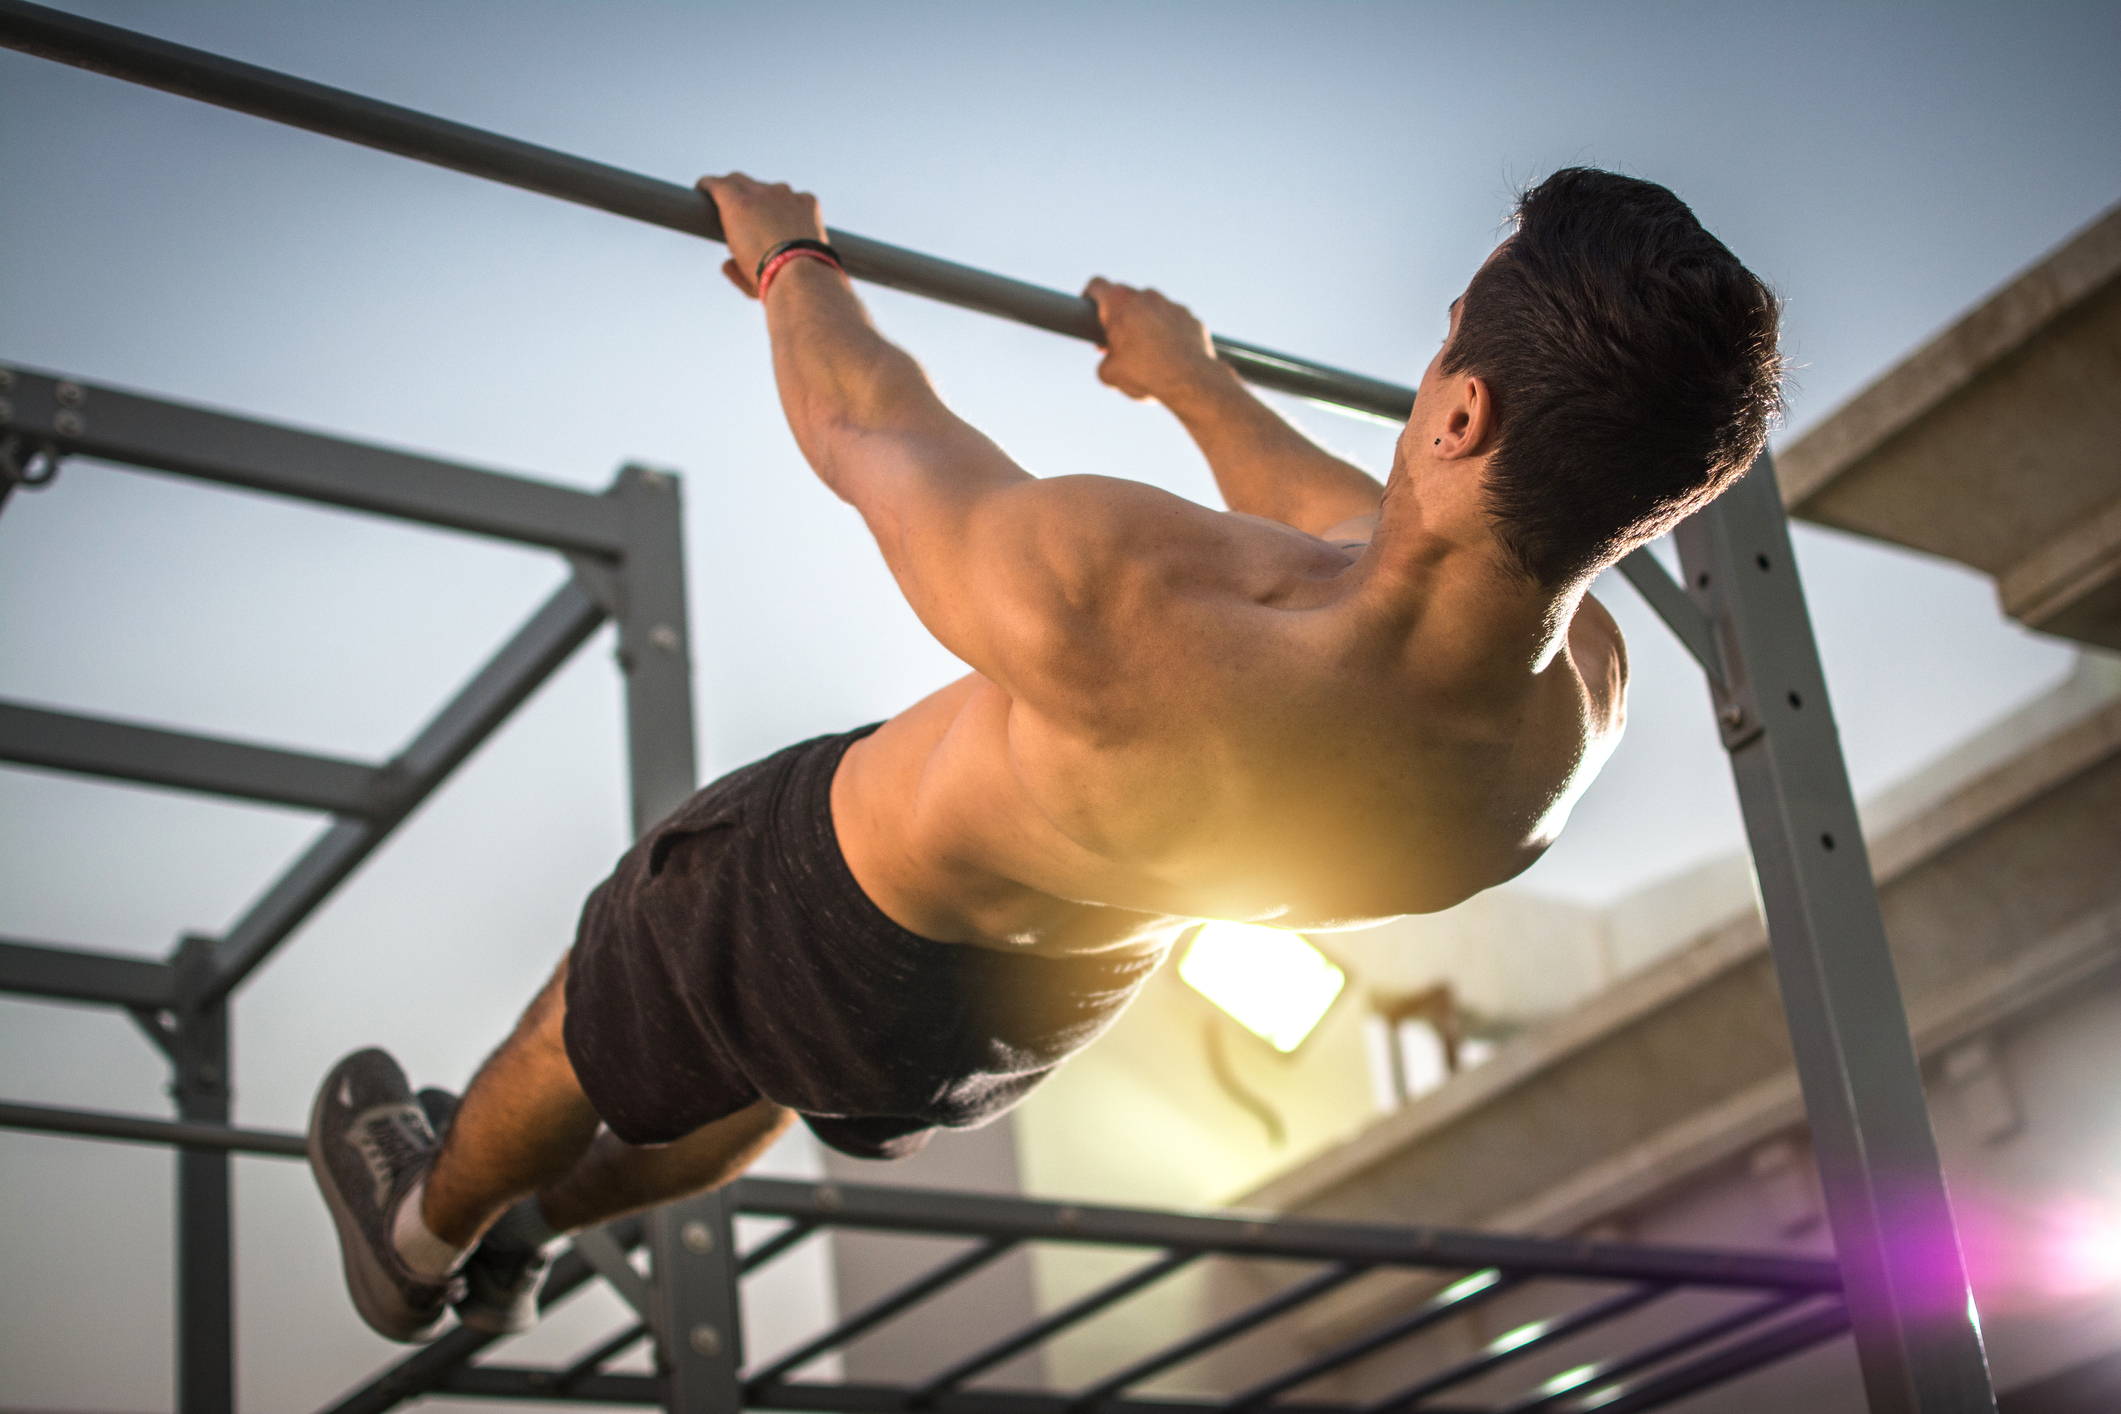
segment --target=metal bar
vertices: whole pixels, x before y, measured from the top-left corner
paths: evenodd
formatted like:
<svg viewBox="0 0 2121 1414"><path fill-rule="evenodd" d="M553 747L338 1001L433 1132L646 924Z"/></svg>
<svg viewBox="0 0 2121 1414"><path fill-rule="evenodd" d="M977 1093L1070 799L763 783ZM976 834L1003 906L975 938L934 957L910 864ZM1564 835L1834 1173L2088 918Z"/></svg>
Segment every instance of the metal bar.
<svg viewBox="0 0 2121 1414"><path fill-rule="evenodd" d="M1018 1244L1010 1238L989 1238L978 1246L937 1267L808 1342L761 1371L744 1379L745 1402L757 1403L763 1391L774 1385L780 1378L888 1320L937 1291L956 1282L1008 1252Z"/></svg>
<svg viewBox="0 0 2121 1414"><path fill-rule="evenodd" d="M643 834L685 801L697 785L680 488L675 474L629 464L618 475L609 494L622 511L624 553L617 571L618 661L624 673L631 805L635 833ZM659 1340L662 1407L671 1414L736 1414L741 1405L743 1349L734 1237L727 1197L717 1190L659 1209L647 1220L654 1276L648 1315Z"/></svg>
<svg viewBox="0 0 2121 1414"><path fill-rule="evenodd" d="M1745 1306L1716 1319L1640 1349L1557 1378L1494 1410L1492 1414L1539 1414L1640 1369L1651 1367L1686 1351L1720 1339L1785 1310L1798 1303L1812 1298L1807 1294L1781 1294Z"/></svg>
<svg viewBox="0 0 2121 1414"><path fill-rule="evenodd" d="M303 1135L232 1127L222 1124L190 1120L167 1120L102 1112L0 1101L0 1128L186 1147L191 1149L246 1153L291 1158L307 1158Z"/></svg>
<svg viewBox="0 0 2121 1414"><path fill-rule="evenodd" d="M1666 570L1661 562L1644 546L1626 555L1616 567L1708 676L1713 689L1721 690L1725 676L1710 621Z"/></svg>
<svg viewBox="0 0 2121 1414"><path fill-rule="evenodd" d="M354 816L387 813L390 803L389 781L381 771L358 762L263 747L243 742L148 727L0 701L0 759L21 765Z"/></svg>
<svg viewBox="0 0 2121 1414"><path fill-rule="evenodd" d="M617 618L619 663L624 674L631 797L635 833L642 834L679 806L696 789L697 776L680 482L674 473L629 464L615 479L610 496L622 508L625 546Z"/></svg>
<svg viewBox="0 0 2121 1414"><path fill-rule="evenodd" d="M561 1392L553 1372L542 1369L470 1364L456 1369L428 1388L431 1393L468 1397L543 1401L561 1399L577 1402L645 1406L658 1404L663 1381L654 1376L638 1374L594 1374Z"/></svg>
<svg viewBox="0 0 2121 1414"><path fill-rule="evenodd" d="M653 1259L650 1324L658 1336L663 1374L662 1403L673 1414L738 1414L743 1396L738 1372L743 1360L740 1298L733 1261L734 1246L730 1217L723 1193L713 1190L668 1205L648 1215L647 1232Z"/></svg>
<svg viewBox="0 0 2121 1414"><path fill-rule="evenodd" d="M803 1382L776 1386L746 1401L749 1408L811 1411L815 1414L905 1414L905 1392L894 1386L841 1383ZM950 1391L938 1398L933 1414L1067 1414L1070 1396L1061 1392L982 1388ZM1137 1398L1117 1401L1106 1407L1114 1414L1203 1414L1214 1406L1190 1399ZM1293 1402L1275 1406L1275 1414L1347 1414L1345 1405ZM1437 1410L1433 1414L1486 1414L1475 1410Z"/></svg>
<svg viewBox="0 0 2121 1414"><path fill-rule="evenodd" d="M1745 1341L1732 1344L1688 1364L1651 1377L1609 1399L1590 1399L1586 1405L1605 1414L1624 1414L1660 1407L1838 1336L1851 1328L1850 1314L1845 1306L1837 1302L1820 1310L1788 1321Z"/></svg>
<svg viewBox="0 0 2121 1414"><path fill-rule="evenodd" d="M396 823L417 806L584 642L604 619L604 611L577 577L561 587L430 723L388 768L404 782L390 815L359 822L338 821L327 828L306 853L277 880L214 947L214 974L204 993L209 999L225 995L242 982L381 842Z"/></svg>
<svg viewBox="0 0 2121 1414"><path fill-rule="evenodd" d="M799 1219L840 1228L1223 1253L1231 1256L1340 1262L1450 1270L1509 1269L1559 1276L1728 1288L1779 1288L1832 1293L1841 1283L1832 1261L1767 1253L1596 1242L1402 1226L1236 1214L1225 1216L1046 1202L977 1193L943 1193L855 1184L813 1184L779 1179L743 1178L730 1185L738 1212Z"/></svg>
<svg viewBox="0 0 2121 1414"><path fill-rule="evenodd" d="M636 1321L583 1354L553 1377L551 1389L562 1393L570 1391L601 1370L603 1365L649 1335L649 1327L644 1321Z"/></svg>
<svg viewBox="0 0 2121 1414"><path fill-rule="evenodd" d="M1216 1407L1225 1414L1256 1408L1284 1392L1398 1342L1441 1321L1481 1305L1525 1283L1530 1275L1490 1270L1474 1274L1433 1295L1402 1316L1238 1394Z"/></svg>
<svg viewBox="0 0 2121 1414"><path fill-rule="evenodd" d="M128 1007L161 1009L174 999L174 970L167 962L11 940L0 940L0 992Z"/></svg>
<svg viewBox="0 0 2121 1414"><path fill-rule="evenodd" d="M1667 1286L1642 1286L1588 1305L1568 1314L1523 1326L1494 1339L1481 1353L1430 1375L1360 1410L1357 1414L1395 1414L1436 1393L1478 1377L1527 1354L1635 1310L1673 1290Z"/></svg>
<svg viewBox="0 0 2121 1414"><path fill-rule="evenodd" d="M738 1269L741 1274L746 1274L770 1262L792 1247L812 1235L816 1230L815 1224L793 1223L756 1247L743 1253L739 1260Z"/></svg>
<svg viewBox="0 0 2121 1414"><path fill-rule="evenodd" d="M8 364L14 378L1 426L69 452L226 485L550 548L610 557L620 550L618 509L594 493L214 411ZM13 8L0 6L0 31L14 22Z"/></svg>
<svg viewBox="0 0 2121 1414"><path fill-rule="evenodd" d="M696 191L212 54L16 0L0 0L0 44L41 57L703 238L723 239L713 203ZM1103 341L1093 305L1085 299L917 253L843 231L828 232L851 276L1094 343ZM1407 388L1224 338L1215 340L1218 354L1250 381L1332 405L1402 422L1410 413L1414 394Z"/></svg>
<svg viewBox="0 0 2121 1414"><path fill-rule="evenodd" d="M415 1351L380 1372L327 1407L325 1414L382 1414L401 1403L445 1386L451 1375L501 1338L458 1325L430 1344ZM555 1259L538 1298L541 1312L548 1311L596 1277L595 1269L579 1252L570 1248ZM644 1224L637 1218L613 1222L604 1228L624 1250L639 1245ZM587 1388L574 1392L572 1397L586 1399L595 1397ZM634 1402L654 1403L653 1395ZM553 1397L549 1385L540 1397Z"/></svg>
<svg viewBox="0 0 2121 1414"><path fill-rule="evenodd" d="M1770 458L1764 452L1740 483L1676 531L1690 590L1716 626L1729 681L1713 698L1749 835L1779 986L1873 1414L1991 1414L1995 1405L1909 1028Z"/></svg>
<svg viewBox="0 0 2121 1414"><path fill-rule="evenodd" d="M496 1399L646 1405L656 1404L658 1380L648 1375L606 1374L592 1376L570 1392L555 1394L555 1373L548 1370L487 1364L467 1367L434 1386L433 1392ZM812 1411L816 1414L904 1414L904 1391L890 1386L808 1382L776 1386L749 1408ZM937 1414L1066 1414L1065 1396L1039 1392L983 1389L948 1393L937 1404ZM1111 1406L1115 1414L1200 1414L1204 1406L1191 1400L1127 1400ZM1277 1414L1345 1414L1344 1407L1315 1404L1277 1405ZM1474 1410L1438 1410L1435 1414L1485 1414Z"/></svg>
<svg viewBox="0 0 2121 1414"><path fill-rule="evenodd" d="M648 1280L629 1260L627 1249L620 1247L609 1234L599 1228L581 1232L574 1240L574 1249L583 1256L622 1300L643 1320L651 1320L651 1299Z"/></svg>
<svg viewBox="0 0 2121 1414"><path fill-rule="evenodd" d="M1199 1259L1199 1253L1172 1253L1145 1265L1084 1296L1044 1318L935 1375L912 1392L909 1403L915 1408L927 1408L941 1393L1076 1324Z"/></svg>
<svg viewBox="0 0 2121 1414"><path fill-rule="evenodd" d="M1189 1360L1284 1313L1317 1298L1375 1268L1365 1264L1341 1264L1297 1284L1186 1339L1143 1358L1075 1395L1070 1406L1071 1414L1086 1414L1108 1404L1111 1396L1166 1369Z"/></svg>
<svg viewBox="0 0 2121 1414"><path fill-rule="evenodd" d="M176 1408L179 1414L235 1414L235 1334L231 1165L230 1150L217 1146L180 1147L176 1167ZM229 1017L226 1002L195 1003L188 999L178 1007L169 1047L173 1073L172 1091L180 1118L193 1124L226 1126L231 1110ZM187 939L179 956L180 989L199 970L206 939Z"/></svg>

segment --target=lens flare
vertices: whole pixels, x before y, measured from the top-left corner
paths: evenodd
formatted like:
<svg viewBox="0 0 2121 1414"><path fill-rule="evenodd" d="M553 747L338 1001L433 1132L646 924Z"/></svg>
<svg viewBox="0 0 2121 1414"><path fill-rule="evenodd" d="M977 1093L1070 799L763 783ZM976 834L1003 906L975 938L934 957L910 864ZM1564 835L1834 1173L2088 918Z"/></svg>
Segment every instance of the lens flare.
<svg viewBox="0 0 2121 1414"><path fill-rule="evenodd" d="M1179 967L1180 978L1283 1054L1293 1051L1317 1025L1345 985L1345 973L1298 933L1251 925L1211 921L1198 932Z"/></svg>
<svg viewBox="0 0 2121 1414"><path fill-rule="evenodd" d="M2038 1195L1955 1192L1954 1203L1968 1275L1984 1310L2036 1310L2052 1305L2121 1294L2121 1199L2081 1192Z"/></svg>

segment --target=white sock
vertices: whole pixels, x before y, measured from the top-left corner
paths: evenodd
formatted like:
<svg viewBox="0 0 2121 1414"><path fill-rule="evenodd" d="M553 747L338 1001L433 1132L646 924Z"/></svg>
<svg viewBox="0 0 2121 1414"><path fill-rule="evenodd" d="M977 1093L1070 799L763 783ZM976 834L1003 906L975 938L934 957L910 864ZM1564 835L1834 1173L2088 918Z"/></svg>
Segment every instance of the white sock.
<svg viewBox="0 0 2121 1414"><path fill-rule="evenodd" d="M401 1203L393 1220L392 1243L398 1255L415 1274L428 1280L437 1281L452 1274L465 1260L469 1249L454 1247L431 1231L425 1222L422 1207L425 1180L424 1176L414 1184Z"/></svg>

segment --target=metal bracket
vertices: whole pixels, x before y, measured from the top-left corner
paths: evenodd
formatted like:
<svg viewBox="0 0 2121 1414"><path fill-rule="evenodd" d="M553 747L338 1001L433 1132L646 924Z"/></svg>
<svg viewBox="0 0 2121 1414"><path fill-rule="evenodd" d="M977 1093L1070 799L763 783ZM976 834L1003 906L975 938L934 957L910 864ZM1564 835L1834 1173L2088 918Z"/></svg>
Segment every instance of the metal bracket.
<svg viewBox="0 0 2121 1414"><path fill-rule="evenodd" d="M1663 564L1645 547L1632 551L1615 566L1672 632L1705 673L1714 691L1722 692L1726 678L1724 660L1718 648L1710 617L1694 604L1683 587L1665 570Z"/></svg>
<svg viewBox="0 0 2121 1414"><path fill-rule="evenodd" d="M636 1313L653 1328L657 1329L655 1305L647 1278L633 1265L626 1250L604 1228L591 1228L578 1233L573 1240L573 1246Z"/></svg>

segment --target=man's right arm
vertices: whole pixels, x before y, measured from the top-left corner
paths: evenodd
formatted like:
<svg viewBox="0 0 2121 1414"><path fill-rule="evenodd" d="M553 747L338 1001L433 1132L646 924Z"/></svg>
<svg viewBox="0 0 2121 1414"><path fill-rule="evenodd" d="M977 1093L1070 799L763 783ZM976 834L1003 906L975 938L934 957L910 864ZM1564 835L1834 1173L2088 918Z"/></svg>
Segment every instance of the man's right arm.
<svg viewBox="0 0 2121 1414"><path fill-rule="evenodd" d="M1154 398L1176 415L1206 457L1229 509L1277 520L1315 534L1379 510L1383 489L1375 479L1312 442L1251 392L1231 367L1215 357L1205 327L1186 309L1153 290L1138 290L1101 279L1093 280L1084 293L1096 303L1107 335L1107 354L1098 371L1101 380L1134 398Z"/></svg>

